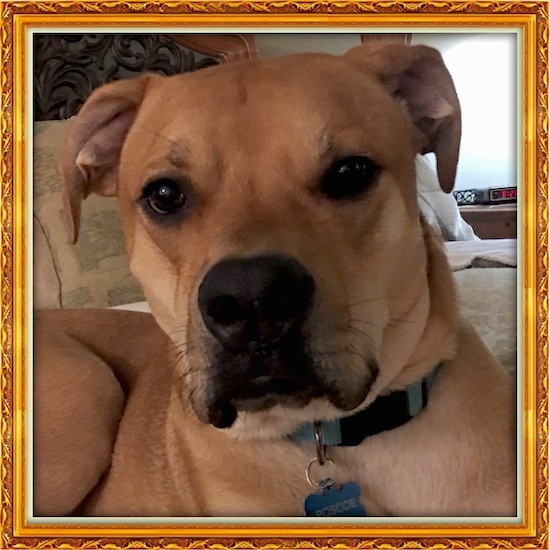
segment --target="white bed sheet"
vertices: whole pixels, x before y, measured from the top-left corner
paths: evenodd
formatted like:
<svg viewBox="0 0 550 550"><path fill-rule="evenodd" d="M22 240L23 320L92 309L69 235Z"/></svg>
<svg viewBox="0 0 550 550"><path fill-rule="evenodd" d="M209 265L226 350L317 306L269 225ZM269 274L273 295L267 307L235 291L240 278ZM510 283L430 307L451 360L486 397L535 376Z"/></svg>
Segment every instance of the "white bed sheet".
<svg viewBox="0 0 550 550"><path fill-rule="evenodd" d="M456 271L470 267L517 267L517 239L488 239L486 240L458 241L446 242L445 247L452 270Z"/></svg>
<svg viewBox="0 0 550 550"><path fill-rule="evenodd" d="M116 306L113 306L108 309L122 310L142 312L151 312L149 305L146 301L141 301L143 302L138 302Z"/></svg>

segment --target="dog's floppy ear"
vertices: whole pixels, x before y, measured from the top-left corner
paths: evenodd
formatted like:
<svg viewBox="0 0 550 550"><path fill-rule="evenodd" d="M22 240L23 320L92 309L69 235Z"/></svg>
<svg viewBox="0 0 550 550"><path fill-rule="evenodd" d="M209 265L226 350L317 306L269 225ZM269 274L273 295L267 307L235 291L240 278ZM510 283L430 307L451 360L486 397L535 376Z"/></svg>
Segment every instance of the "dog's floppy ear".
<svg viewBox="0 0 550 550"><path fill-rule="evenodd" d="M420 132L422 143L419 143L419 153L434 152L436 156L438 177L442 189L448 193L452 191L455 181L461 133L461 118L460 107L454 84L439 52L432 48L421 45L412 46L394 42L374 41L347 51L345 57L357 66L377 76L392 95L404 103L416 127Z"/></svg>
<svg viewBox="0 0 550 550"><path fill-rule="evenodd" d="M63 161L64 194L63 198L73 244L77 240L80 219L81 201L93 192L107 196L116 195L119 157L126 135L132 124L146 91L146 87L153 75L147 74L132 80L121 80L101 87L94 91L78 113L68 135Z"/></svg>

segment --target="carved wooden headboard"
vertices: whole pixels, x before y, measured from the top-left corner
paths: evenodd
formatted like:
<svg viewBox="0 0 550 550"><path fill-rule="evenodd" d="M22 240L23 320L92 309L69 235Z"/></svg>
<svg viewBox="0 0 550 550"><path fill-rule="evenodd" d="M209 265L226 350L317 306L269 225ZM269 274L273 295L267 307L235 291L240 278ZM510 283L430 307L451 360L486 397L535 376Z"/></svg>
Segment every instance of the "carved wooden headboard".
<svg viewBox="0 0 550 550"><path fill-rule="evenodd" d="M182 35L142 34L49 34L34 34L34 120L52 120L69 118L75 114L93 90L103 84L123 78L131 78L144 71L158 72L167 75L197 70L215 64L257 56L257 51L251 35L203 34Z"/></svg>

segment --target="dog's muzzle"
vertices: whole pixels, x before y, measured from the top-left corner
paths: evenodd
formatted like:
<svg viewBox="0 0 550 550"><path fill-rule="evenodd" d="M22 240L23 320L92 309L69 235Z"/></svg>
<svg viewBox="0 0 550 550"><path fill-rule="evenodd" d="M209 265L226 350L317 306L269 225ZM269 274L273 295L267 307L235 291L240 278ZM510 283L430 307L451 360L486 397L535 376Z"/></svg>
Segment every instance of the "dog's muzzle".
<svg viewBox="0 0 550 550"><path fill-rule="evenodd" d="M209 383L209 400L207 421L219 427L230 426L236 418L237 410L260 410L281 402L297 406L302 405L314 396L318 385L310 368L302 332L313 302L315 291L314 279L301 264L292 258L280 255L263 255L244 258L228 258L214 265L205 276L199 288L198 305L204 324L216 341Z"/></svg>

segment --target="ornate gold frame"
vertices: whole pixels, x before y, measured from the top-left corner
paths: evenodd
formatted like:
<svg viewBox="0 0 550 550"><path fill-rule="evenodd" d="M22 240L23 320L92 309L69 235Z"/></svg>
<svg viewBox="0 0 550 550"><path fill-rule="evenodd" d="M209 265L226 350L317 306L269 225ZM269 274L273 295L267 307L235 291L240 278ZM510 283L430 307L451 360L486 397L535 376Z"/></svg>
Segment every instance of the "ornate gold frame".
<svg viewBox="0 0 550 550"><path fill-rule="evenodd" d="M504 2L435 1L417 2L363 1L224 1L169 2L99 1L4 1L0 7L2 21L0 75L2 114L0 160L1 189L0 208L2 252L0 345L2 359L0 385L1 409L1 528L0 548L181 548L268 548L287 547L310 548L548 548L548 233L548 4L544 1ZM520 524L423 524L331 525L309 524L154 525L150 524L88 525L28 524L25 513L26 421L27 417L25 375L29 359L25 346L29 321L27 311L27 228L25 222L30 200L26 193L27 169L26 60L25 29L42 26L135 26L152 27L160 24L222 27L270 26L371 26L520 27L523 32L523 101L522 108L523 208L519 218L523 228L523 334L523 452L523 478L524 494Z"/></svg>

